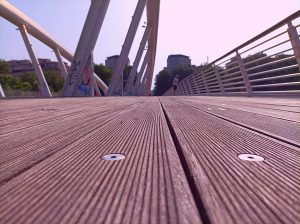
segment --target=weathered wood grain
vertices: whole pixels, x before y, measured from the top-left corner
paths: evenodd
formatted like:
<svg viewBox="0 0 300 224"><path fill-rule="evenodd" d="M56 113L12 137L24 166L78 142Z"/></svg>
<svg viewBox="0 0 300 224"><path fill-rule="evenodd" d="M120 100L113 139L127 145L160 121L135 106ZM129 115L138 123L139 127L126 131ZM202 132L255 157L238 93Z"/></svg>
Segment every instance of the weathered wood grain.
<svg viewBox="0 0 300 224"><path fill-rule="evenodd" d="M211 114L227 119L263 133L270 135L293 144L300 147L300 113L294 113L294 118L293 120L281 118L274 116L263 114L264 112L257 113L252 111L241 110L240 107L244 107L238 104L218 103L214 102L208 103L204 100L198 100L193 98L191 99L173 99L177 102L180 102ZM284 117L285 112L275 112L277 113L281 113L280 117Z"/></svg>
<svg viewBox="0 0 300 224"><path fill-rule="evenodd" d="M130 223L201 223L199 213L175 148L161 107L157 98L139 99L133 98L128 100L137 105L119 114L109 122L99 125L101 119L106 117L96 118L95 126L88 131L86 128L84 135L77 138L78 133L68 137L73 140L55 153L14 178L0 187L0 223ZM126 156L125 160L117 161L104 161L99 158L108 153L120 153ZM78 131L82 127L92 125L85 122L88 118L84 117L82 122L77 121ZM60 133L56 129L57 133L52 136L51 142L58 141L59 137L65 130ZM114 103L116 99L110 98L111 104L117 107ZM61 126L67 126L67 122L74 121L71 119Z"/></svg>
<svg viewBox="0 0 300 224"><path fill-rule="evenodd" d="M299 207L300 203L300 153L295 147L289 146L273 139L241 127L182 103L178 102L176 98L161 98L161 100L175 135L179 143L179 147L191 173L190 174L195 183L195 187L201 197L211 223L300 223ZM239 160L238 155L244 153L255 154L265 158L264 162L251 162Z"/></svg>

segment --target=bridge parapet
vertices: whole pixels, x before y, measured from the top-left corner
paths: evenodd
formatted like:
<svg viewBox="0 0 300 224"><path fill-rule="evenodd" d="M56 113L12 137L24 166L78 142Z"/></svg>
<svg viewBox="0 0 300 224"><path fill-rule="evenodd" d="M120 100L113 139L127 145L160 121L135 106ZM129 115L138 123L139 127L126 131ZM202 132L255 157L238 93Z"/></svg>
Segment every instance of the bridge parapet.
<svg viewBox="0 0 300 224"><path fill-rule="evenodd" d="M200 66L190 75L179 82L178 89L176 95L268 95L298 95L300 92L300 43L299 35L300 31L300 10L258 35L219 58L208 64ZM174 95L173 89L171 88L163 95Z"/></svg>

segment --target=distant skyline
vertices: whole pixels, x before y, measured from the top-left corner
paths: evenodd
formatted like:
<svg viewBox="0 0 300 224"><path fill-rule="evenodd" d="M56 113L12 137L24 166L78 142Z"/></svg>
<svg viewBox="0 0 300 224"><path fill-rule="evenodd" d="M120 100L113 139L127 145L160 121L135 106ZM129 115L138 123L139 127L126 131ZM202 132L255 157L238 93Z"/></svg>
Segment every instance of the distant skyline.
<svg viewBox="0 0 300 224"><path fill-rule="evenodd" d="M161 0L160 19L156 63L154 71L154 76L167 65L167 56L173 54L183 54L190 57L195 66L207 61L207 57L211 61L219 57L280 21L296 11L300 8L300 0L254 0L250 1L230 0L225 1L217 0L204 1L194 0L181 1L177 0ZM39 24L68 49L74 54L90 4L90 0L26 0L8 0L14 5ZM105 64L105 59L110 56L119 54L127 32L136 4L138 0L111 0L110 4L94 53L94 60L97 64L101 63ZM10 60L15 59L30 59L21 37L15 26L2 18L0 18L0 59ZM49 58L56 61L54 53L47 47L38 41L33 40L33 46L38 58ZM142 36L143 29L140 24L139 31L136 36L133 48L130 53L129 57L132 64ZM146 20L142 19L141 24Z"/></svg>

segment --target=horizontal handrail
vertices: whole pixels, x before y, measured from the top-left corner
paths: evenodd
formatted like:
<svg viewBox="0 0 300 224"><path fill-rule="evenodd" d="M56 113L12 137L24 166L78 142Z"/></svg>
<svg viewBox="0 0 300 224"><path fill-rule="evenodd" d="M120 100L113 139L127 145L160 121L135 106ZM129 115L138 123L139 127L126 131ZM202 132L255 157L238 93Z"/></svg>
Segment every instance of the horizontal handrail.
<svg viewBox="0 0 300 224"><path fill-rule="evenodd" d="M267 66L276 64L280 62L284 62L292 59L295 59L295 56L290 56L292 57L286 57L288 58L281 59L271 62L270 62L256 66L249 68L246 69L248 72L255 69L261 68Z"/></svg>
<svg viewBox="0 0 300 224"><path fill-rule="evenodd" d="M254 73L249 74L248 77L258 76L259 75L266 74L268 73L281 71L289 69L298 67L297 63L296 65L287 66L282 68L273 69L260 72Z"/></svg>
<svg viewBox="0 0 300 224"><path fill-rule="evenodd" d="M292 48L288 48L288 49L281 51L280 52L269 55L253 60L249 62L244 63L245 66L252 65L250 64L256 63L261 61L275 56L278 55L288 52L294 49Z"/></svg>
<svg viewBox="0 0 300 224"><path fill-rule="evenodd" d="M279 79L284 79L288 78L299 77L300 75L300 73L293 73L295 74L290 74L286 75L276 76L264 78L250 80L251 83L259 82L263 81L267 81Z"/></svg>
<svg viewBox="0 0 300 224"><path fill-rule="evenodd" d="M273 37L266 40L248 49L242 52L239 53L242 54L243 54L253 49L255 49L255 48L260 46L270 41L271 40L272 40L282 35L287 33L287 31L283 31L285 32L281 32L281 33L274 36Z"/></svg>
<svg viewBox="0 0 300 224"><path fill-rule="evenodd" d="M221 79L225 81L227 81L226 77L233 76L231 75L241 74L241 71L237 71L235 72L226 74L226 75L221 76Z"/></svg>
<svg viewBox="0 0 300 224"><path fill-rule="evenodd" d="M252 88L256 88L267 87L272 87L285 86L300 85L300 82L290 82L288 83L278 83L274 84L262 85L258 85L252 86Z"/></svg>
<svg viewBox="0 0 300 224"><path fill-rule="evenodd" d="M299 17L300 15L300 10L297 11L288 17L279 22L270 28L266 30L258 35L254 37L248 41L235 48L229 52L222 56L210 63L212 64L234 53L240 49L245 47L255 41L265 36L279 28L287 24L288 22L293 20Z"/></svg>

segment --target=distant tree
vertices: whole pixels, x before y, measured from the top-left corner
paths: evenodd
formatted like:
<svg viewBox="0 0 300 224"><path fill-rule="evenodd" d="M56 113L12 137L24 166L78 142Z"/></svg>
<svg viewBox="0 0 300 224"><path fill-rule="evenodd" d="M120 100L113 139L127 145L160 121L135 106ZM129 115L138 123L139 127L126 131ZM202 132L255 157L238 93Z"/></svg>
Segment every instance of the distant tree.
<svg viewBox="0 0 300 224"><path fill-rule="evenodd" d="M20 78L21 82L26 82L30 84L31 86L31 91L39 91L39 84L37 79L34 73L27 73L23 74Z"/></svg>
<svg viewBox="0 0 300 224"><path fill-rule="evenodd" d="M44 74L49 87L52 91L56 92L60 92L62 90L64 83L64 79L58 71L54 70L47 70L49 71L45 71Z"/></svg>
<svg viewBox="0 0 300 224"><path fill-rule="evenodd" d="M160 96L164 94L168 89L172 87L173 80L176 74L177 75L178 73L179 77L179 81L183 79L189 75L194 71L194 68L189 66L182 66L174 69L170 72L166 69L163 70L159 72L160 73L156 76L154 85L153 94L157 96Z"/></svg>
<svg viewBox="0 0 300 224"><path fill-rule="evenodd" d="M126 66L123 72L123 90L125 88L128 78L132 68L132 66Z"/></svg>
<svg viewBox="0 0 300 224"><path fill-rule="evenodd" d="M161 96L162 95L170 88L171 88L172 83L171 85L172 76L169 72L169 71L165 69L161 71L160 71L158 75L156 75L155 80L153 94L157 96Z"/></svg>
<svg viewBox="0 0 300 224"><path fill-rule="evenodd" d="M7 62L1 59L0 60L0 74L8 74L10 72L9 65Z"/></svg>
<svg viewBox="0 0 300 224"><path fill-rule="evenodd" d="M18 80L11 75L0 75L0 82L4 90L14 87L17 84Z"/></svg>
<svg viewBox="0 0 300 224"><path fill-rule="evenodd" d="M110 68L102 64L95 64L94 67L94 71L100 79L102 79L106 85L109 85L110 84L113 72L114 71Z"/></svg>
<svg viewBox="0 0 300 224"><path fill-rule="evenodd" d="M189 75L194 71L194 68L189 66L180 66L176 68L171 71L172 79L178 74L179 76L179 80L181 80L188 76Z"/></svg>

